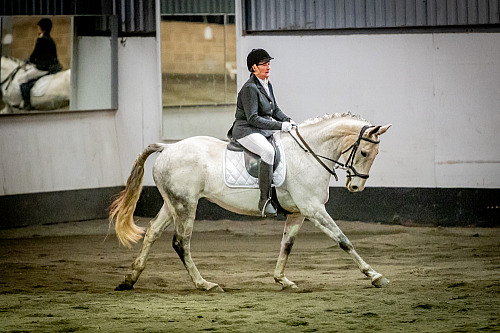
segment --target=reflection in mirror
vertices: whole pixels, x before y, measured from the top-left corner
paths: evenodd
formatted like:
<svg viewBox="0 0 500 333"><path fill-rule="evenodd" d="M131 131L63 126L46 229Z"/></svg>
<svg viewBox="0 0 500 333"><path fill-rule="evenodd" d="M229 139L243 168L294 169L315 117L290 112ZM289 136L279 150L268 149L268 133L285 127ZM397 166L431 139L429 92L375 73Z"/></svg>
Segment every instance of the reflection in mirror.
<svg viewBox="0 0 500 333"><path fill-rule="evenodd" d="M162 139L171 140L177 140L196 135L208 135L223 139L226 138L227 129L233 121L237 92L236 59L236 37L235 16L231 14L218 14L208 15L194 14L192 15L162 15L161 20L161 37L163 108Z"/></svg>
<svg viewBox="0 0 500 333"><path fill-rule="evenodd" d="M236 102L236 35L234 15L224 15L164 15L161 22L162 44L162 60L163 106L186 106L231 104Z"/></svg>
<svg viewBox="0 0 500 333"><path fill-rule="evenodd" d="M68 109L69 101L70 85L71 43L71 17L65 16L51 17L50 19L34 16L2 17L2 37L1 84L3 107L2 113L11 113L28 112L32 110L43 110Z"/></svg>
<svg viewBox="0 0 500 333"><path fill-rule="evenodd" d="M83 23L81 17L63 16L10 16L0 18L1 28L1 97L0 114L29 113L99 109L113 109L112 88L112 44L108 17L86 17ZM78 28L89 22L91 29Z"/></svg>
<svg viewBox="0 0 500 333"><path fill-rule="evenodd" d="M80 17L75 17L72 60L71 97L70 106L71 110L113 109L112 90L112 70L113 66L112 53L112 41L110 29L111 23L111 17L101 17L84 16Z"/></svg>

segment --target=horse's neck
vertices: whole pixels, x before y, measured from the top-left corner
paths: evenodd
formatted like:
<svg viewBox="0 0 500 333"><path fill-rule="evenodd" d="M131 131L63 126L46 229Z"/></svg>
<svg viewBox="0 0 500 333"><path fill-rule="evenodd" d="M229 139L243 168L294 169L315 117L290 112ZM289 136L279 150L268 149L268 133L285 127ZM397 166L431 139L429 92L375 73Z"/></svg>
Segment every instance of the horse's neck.
<svg viewBox="0 0 500 333"><path fill-rule="evenodd" d="M346 118L339 118L337 119L324 120L318 123L305 126L299 129L303 137L317 154L324 154L324 155L334 159L338 159L344 149L352 143L351 141L355 140L360 128L365 124L358 120Z"/></svg>
<svg viewBox="0 0 500 333"><path fill-rule="evenodd" d="M12 73L12 71L16 69L16 68L20 65L11 59L6 57L2 57L1 62L1 81L3 81L6 77Z"/></svg>

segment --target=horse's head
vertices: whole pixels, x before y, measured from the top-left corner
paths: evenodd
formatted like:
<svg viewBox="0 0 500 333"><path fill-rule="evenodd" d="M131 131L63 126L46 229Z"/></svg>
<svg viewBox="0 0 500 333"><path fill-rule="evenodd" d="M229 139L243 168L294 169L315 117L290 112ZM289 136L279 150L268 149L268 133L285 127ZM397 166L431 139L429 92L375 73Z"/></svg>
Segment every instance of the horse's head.
<svg viewBox="0 0 500 333"><path fill-rule="evenodd" d="M379 150L379 136L387 131L392 125L391 124L384 126L364 126L359 132L354 142L350 146L346 147L342 153L345 163L347 174L346 188L352 192L358 192L363 190L367 179L369 176L369 171Z"/></svg>

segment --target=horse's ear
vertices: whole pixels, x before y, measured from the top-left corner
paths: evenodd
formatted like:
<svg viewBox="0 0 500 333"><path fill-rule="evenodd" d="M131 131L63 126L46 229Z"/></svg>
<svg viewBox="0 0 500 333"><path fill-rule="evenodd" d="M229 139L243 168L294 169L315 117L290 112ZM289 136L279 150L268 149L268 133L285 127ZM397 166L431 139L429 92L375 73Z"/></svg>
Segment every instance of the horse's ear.
<svg viewBox="0 0 500 333"><path fill-rule="evenodd" d="M370 136L371 136L378 133L378 132L381 127L380 125L378 126L372 127L367 130L367 135Z"/></svg>
<svg viewBox="0 0 500 333"><path fill-rule="evenodd" d="M377 127L379 128L377 134L380 135L385 133L392 125L393 124L389 124L385 126L382 127L380 126Z"/></svg>

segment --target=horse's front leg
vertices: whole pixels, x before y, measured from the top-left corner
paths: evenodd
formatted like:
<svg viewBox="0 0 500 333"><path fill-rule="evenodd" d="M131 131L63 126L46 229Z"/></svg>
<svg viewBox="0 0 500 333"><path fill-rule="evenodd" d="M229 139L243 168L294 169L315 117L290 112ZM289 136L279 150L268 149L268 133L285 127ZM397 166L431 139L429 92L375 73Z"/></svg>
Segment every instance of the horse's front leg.
<svg viewBox="0 0 500 333"><path fill-rule="evenodd" d="M287 261L295 240L295 237L298 233L304 221L304 216L297 214L292 215L288 215L287 220L286 220L281 243L281 247L279 256L274 273L274 278L276 282L282 285L283 289L290 288L297 288L296 284L286 278L284 272Z"/></svg>
<svg viewBox="0 0 500 333"><path fill-rule="evenodd" d="M321 206L307 214L306 217L331 238L339 244L340 248L349 254L358 266L362 273L371 279L371 283L376 287L381 287L389 283L390 281L379 273L378 273L360 257L349 240L340 229L329 215L324 206Z"/></svg>

